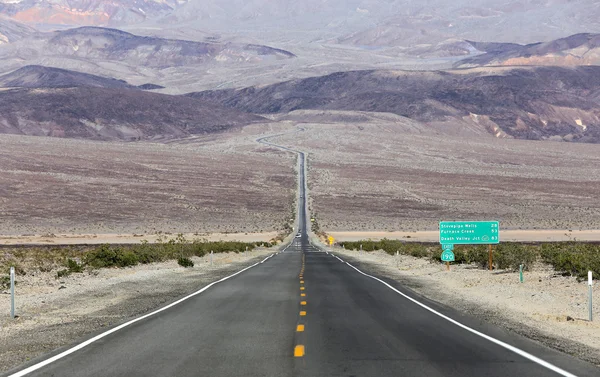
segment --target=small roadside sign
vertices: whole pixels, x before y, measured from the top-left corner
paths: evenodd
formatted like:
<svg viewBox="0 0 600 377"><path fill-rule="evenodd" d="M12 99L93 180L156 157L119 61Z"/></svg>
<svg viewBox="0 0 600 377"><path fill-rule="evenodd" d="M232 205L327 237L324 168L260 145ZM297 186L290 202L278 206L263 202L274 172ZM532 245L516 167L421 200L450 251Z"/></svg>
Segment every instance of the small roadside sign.
<svg viewBox="0 0 600 377"><path fill-rule="evenodd" d="M333 244L335 240L332 236L328 236L328 241L329 245L333 245Z"/></svg>
<svg viewBox="0 0 600 377"><path fill-rule="evenodd" d="M441 260L444 262L454 262L455 260L455 256L453 252L449 250L444 250L441 256Z"/></svg>
<svg viewBox="0 0 600 377"><path fill-rule="evenodd" d="M453 251L454 248L454 244L442 244L442 249L445 250Z"/></svg>

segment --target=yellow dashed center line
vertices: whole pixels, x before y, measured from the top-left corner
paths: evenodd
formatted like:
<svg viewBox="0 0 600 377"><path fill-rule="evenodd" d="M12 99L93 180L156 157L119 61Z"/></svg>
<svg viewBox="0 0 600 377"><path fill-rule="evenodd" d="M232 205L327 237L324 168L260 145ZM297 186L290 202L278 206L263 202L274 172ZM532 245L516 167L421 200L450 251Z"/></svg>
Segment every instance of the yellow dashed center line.
<svg viewBox="0 0 600 377"><path fill-rule="evenodd" d="M303 357L305 353L304 346L302 345L296 345L294 351L294 356L297 357Z"/></svg>
<svg viewBox="0 0 600 377"><path fill-rule="evenodd" d="M300 296L304 298L307 294L302 291L305 291L303 274L305 269L305 256L303 253L302 258L302 264L301 269L299 273L300 285L300 292L301 290ZM305 357L305 349L304 345L299 344L294 347L294 357ZM305 331L305 324L297 324L296 331L297 333L301 333ZM305 317L307 314L307 312L303 310L299 312L299 317ZM307 305L307 301L301 301L300 305L304 307ZM297 341L302 341L301 336Z"/></svg>

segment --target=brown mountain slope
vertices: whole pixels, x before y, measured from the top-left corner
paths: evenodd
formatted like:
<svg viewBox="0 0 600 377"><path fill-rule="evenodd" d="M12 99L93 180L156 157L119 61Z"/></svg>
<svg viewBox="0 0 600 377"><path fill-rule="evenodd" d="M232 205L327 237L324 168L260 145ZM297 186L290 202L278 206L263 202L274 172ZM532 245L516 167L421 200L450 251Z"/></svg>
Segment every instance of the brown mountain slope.
<svg viewBox="0 0 600 377"><path fill-rule="evenodd" d="M457 63L456 67L468 67L488 65L506 65L510 66L521 65L534 65L538 66L545 65L573 66L580 65L600 65L600 34L581 33L548 42L525 45L496 43L498 44L470 42L475 48L487 53L465 59Z"/></svg>
<svg viewBox="0 0 600 377"><path fill-rule="evenodd" d="M178 5L178 0L149 0L145 1L127 0L98 0L94 1L78 0L73 1L63 0L32 0L28 1L0 1L0 12L22 22L55 24L88 25L102 25L132 23L144 21L148 17L157 16L168 12Z"/></svg>
<svg viewBox="0 0 600 377"><path fill-rule="evenodd" d="M427 123L452 122L476 122L497 137L509 137L540 140L551 139L586 142L600 142L600 67L581 67L575 68L541 67L517 69L507 68L428 72L400 71L362 71L342 72L324 76L290 81L262 87L253 87L237 90L210 91L188 94L192 97L209 100L214 103L253 113L284 113L301 109L355 110L393 113Z"/></svg>
<svg viewBox="0 0 600 377"><path fill-rule="evenodd" d="M210 62L241 61L264 59L268 57L285 59L296 57L290 52L261 45L235 43L203 42L140 36L115 29L95 27L81 27L47 34L39 37L46 48L42 53L66 57L71 56L79 58L123 61L149 67L169 67Z"/></svg>
<svg viewBox="0 0 600 377"><path fill-rule="evenodd" d="M140 90L86 87L55 89L15 89L0 91L0 133L106 140L124 140L169 139L192 135L226 131L240 126L267 120L257 116L209 104L190 98L145 92Z"/></svg>
<svg viewBox="0 0 600 377"><path fill-rule="evenodd" d="M37 31L27 26L6 18L4 16L0 16L0 45L13 42L21 39L31 35Z"/></svg>
<svg viewBox="0 0 600 377"><path fill-rule="evenodd" d="M28 88L62 88L86 86L110 88L135 88L124 81L73 71L56 68L33 65L24 67L5 75L0 76L0 87L9 88L15 87Z"/></svg>

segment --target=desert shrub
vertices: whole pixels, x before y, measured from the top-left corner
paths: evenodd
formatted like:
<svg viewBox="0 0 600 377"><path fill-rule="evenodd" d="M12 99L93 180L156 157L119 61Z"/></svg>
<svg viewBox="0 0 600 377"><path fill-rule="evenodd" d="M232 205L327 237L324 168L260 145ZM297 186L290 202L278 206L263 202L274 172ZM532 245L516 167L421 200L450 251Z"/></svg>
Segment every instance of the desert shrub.
<svg viewBox="0 0 600 377"><path fill-rule="evenodd" d="M533 246L516 243L502 243L495 246L493 253L493 258L495 266L500 269L519 270L519 266L523 264L526 270L530 268L537 259L537 252Z"/></svg>
<svg viewBox="0 0 600 377"><path fill-rule="evenodd" d="M159 248L159 247L147 245L148 244L142 244L133 250L136 255L137 255L139 263L146 264L160 262L165 260L166 256Z"/></svg>
<svg viewBox="0 0 600 377"><path fill-rule="evenodd" d="M395 255L398 252L404 255L410 255L416 257L433 257L434 253L435 255L434 246L420 243L409 243L397 240L391 240L385 238L379 241L368 240L352 242L345 242L341 243L346 249L353 250L360 250L361 244L363 251L369 252L377 250L382 250L391 255Z"/></svg>
<svg viewBox="0 0 600 377"><path fill-rule="evenodd" d="M455 259L454 263L461 264L467 264L471 263L469 259L469 255L465 249L455 249L454 251ZM435 256L438 260L440 259L442 250L440 250L440 253L435 255Z"/></svg>
<svg viewBox="0 0 600 377"><path fill-rule="evenodd" d="M475 264L482 268L486 268L488 265L488 251L487 246L483 245L459 245L455 247L455 254L460 253L464 255L464 263Z"/></svg>
<svg viewBox="0 0 600 377"><path fill-rule="evenodd" d="M69 269L64 269L57 271L57 278L60 278L68 276L72 273L71 272Z"/></svg>
<svg viewBox="0 0 600 377"><path fill-rule="evenodd" d="M1 276L0 279L0 289L6 289L10 288L10 276ZM15 284L16 286L16 282L15 280Z"/></svg>
<svg viewBox="0 0 600 377"><path fill-rule="evenodd" d="M112 247L109 245L101 245L101 246L87 253L84 258L85 263L95 268L118 267L126 267L135 265L139 263L139 258L133 251L124 249L118 246Z"/></svg>
<svg viewBox="0 0 600 377"><path fill-rule="evenodd" d="M185 257L182 257L178 258L178 264L181 266L186 268L190 267L194 267L194 262L190 259Z"/></svg>
<svg viewBox="0 0 600 377"><path fill-rule="evenodd" d="M121 267L135 266L139 263L139 259L137 255L132 251L128 250L118 250L121 251L117 253L117 262L116 266Z"/></svg>
<svg viewBox="0 0 600 377"><path fill-rule="evenodd" d="M19 275L21 276L26 275L26 271L16 259L11 259L0 265L0 272L10 275L10 268L13 267L15 268L15 275Z"/></svg>
<svg viewBox="0 0 600 377"><path fill-rule="evenodd" d="M542 244L540 253L543 261L552 265L554 269L567 275L575 276L581 279L586 278L588 271L592 271L595 279L600 278L600 245L587 243L565 242L564 243Z"/></svg>
<svg viewBox="0 0 600 377"><path fill-rule="evenodd" d="M111 267L116 265L117 257L117 253L116 249L107 244L105 244L87 253L84 258L84 262L92 267L97 268Z"/></svg>
<svg viewBox="0 0 600 377"><path fill-rule="evenodd" d="M425 245L421 244L413 243L405 244L404 253L412 256L421 258L430 257L437 254L434 250L434 247L429 247ZM439 245L435 249L440 249ZM401 248L400 250L401 254L403 251ZM440 251L441 254L441 250Z"/></svg>
<svg viewBox="0 0 600 377"><path fill-rule="evenodd" d="M82 273L83 271L83 266L78 263L75 260L68 258L66 263L67 267L68 270L72 273Z"/></svg>

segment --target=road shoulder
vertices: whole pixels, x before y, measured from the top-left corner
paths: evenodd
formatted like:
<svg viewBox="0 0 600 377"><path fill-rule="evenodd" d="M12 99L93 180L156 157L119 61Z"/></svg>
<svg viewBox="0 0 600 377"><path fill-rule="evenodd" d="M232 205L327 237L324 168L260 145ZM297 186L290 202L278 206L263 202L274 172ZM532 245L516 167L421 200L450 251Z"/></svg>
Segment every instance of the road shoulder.
<svg viewBox="0 0 600 377"><path fill-rule="evenodd" d="M263 249L251 252L238 254L232 253L214 254L212 267L208 256L201 258L194 257L195 267L187 269L178 266L176 261L171 261L125 268L100 269L90 273L76 274L56 280L54 275L39 273L22 280L17 287L17 313L19 317L14 320L6 317L0 320L0 373L10 370L61 347L79 342L95 332L101 331L151 311L176 300L212 282L234 273L263 259L275 251ZM9 295L3 294L0 298L0 303L8 305Z"/></svg>
<svg viewBox="0 0 600 377"><path fill-rule="evenodd" d="M396 282L420 296L462 313L466 313L487 323L531 339L551 348L600 367L600 325L594 322L590 323L571 313L573 317L563 314L566 306L555 305L555 301L565 299L561 296L570 294L567 287L578 284L574 278L555 277L551 271L541 271L535 274L536 281L525 287L511 287L507 280L514 279L514 273L498 272L490 274L486 271L472 269L468 266L452 266L452 270L448 273L443 265L408 256L391 256L383 252L361 253L354 251L336 250L336 254L365 272ZM556 280L561 280L563 285L567 284L566 291ZM546 285L545 291L537 285ZM553 286L557 287L554 292L549 288ZM534 280L533 273L527 277ZM583 308L572 311L579 313ZM563 292L556 293L561 287ZM490 280L484 279L489 275Z"/></svg>

